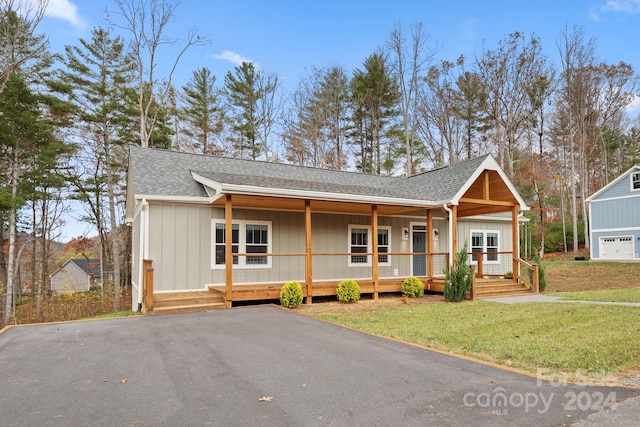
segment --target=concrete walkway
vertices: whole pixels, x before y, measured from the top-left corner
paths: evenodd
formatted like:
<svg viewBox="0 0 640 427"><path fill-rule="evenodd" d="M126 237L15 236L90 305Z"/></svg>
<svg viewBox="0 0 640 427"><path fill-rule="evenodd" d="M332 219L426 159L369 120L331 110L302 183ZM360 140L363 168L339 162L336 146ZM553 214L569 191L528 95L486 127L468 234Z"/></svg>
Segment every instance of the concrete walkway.
<svg viewBox="0 0 640 427"><path fill-rule="evenodd" d="M567 300L560 298L562 297L540 294L533 294L529 295L515 296L510 297L490 298L484 299L484 301L499 302L509 304L516 303L539 302L549 302L572 303L599 304L597 305L616 305L640 307L640 302L607 302L595 301L573 300Z"/></svg>

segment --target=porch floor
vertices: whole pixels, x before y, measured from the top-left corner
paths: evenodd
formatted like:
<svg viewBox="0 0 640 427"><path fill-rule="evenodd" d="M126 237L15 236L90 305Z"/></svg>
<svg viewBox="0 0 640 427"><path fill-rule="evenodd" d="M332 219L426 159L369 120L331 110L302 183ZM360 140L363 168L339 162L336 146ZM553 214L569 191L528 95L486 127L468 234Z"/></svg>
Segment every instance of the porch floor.
<svg viewBox="0 0 640 427"><path fill-rule="evenodd" d="M281 289L284 283L277 283L273 284L252 284L234 285L232 288L232 296L231 301L249 301L279 299ZM304 297L318 297L333 296L337 295L337 287L341 281L326 281L322 282L313 282L310 296L307 287L304 283L301 283ZM402 282L405 278L392 278L378 280L378 293L386 293L401 292ZM425 290L441 292L444 284L444 279L419 277L425 285ZM357 282L361 290L361 294L374 294L374 285L372 280L361 280ZM213 292L218 294L225 298L226 294L226 289L225 285L211 285L207 288Z"/></svg>
<svg viewBox="0 0 640 427"><path fill-rule="evenodd" d="M160 293L154 293L154 308L151 314L165 314L183 312L204 311L227 308L226 289L225 285L209 285L207 290L200 291ZM496 278L476 278L474 282L473 299L491 298L532 294L532 289L512 279ZM263 301L280 299L280 290L285 283L277 283L273 284L250 284L233 286L231 302ZM314 282L311 291L311 301L315 297L337 296L337 288L340 281L327 281L325 282ZM390 279L380 279L378 285L378 293L400 293L402 285L403 278L392 278ZM444 277L433 278L419 277L425 285L425 291L442 292L444 285ZM366 281L362 280L358 282L362 294L374 295L374 286L372 280ZM307 287L302 283L303 293L305 300L308 295Z"/></svg>

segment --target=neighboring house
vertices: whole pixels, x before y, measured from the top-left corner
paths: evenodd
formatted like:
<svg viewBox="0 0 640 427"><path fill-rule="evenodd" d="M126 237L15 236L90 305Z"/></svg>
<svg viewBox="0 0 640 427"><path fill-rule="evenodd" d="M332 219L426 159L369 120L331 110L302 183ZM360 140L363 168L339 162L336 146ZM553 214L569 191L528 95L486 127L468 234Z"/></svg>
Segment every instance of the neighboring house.
<svg viewBox="0 0 640 427"><path fill-rule="evenodd" d="M590 257L595 260L631 260L640 261L640 165L636 165L628 170L616 179L586 199L589 209L590 239L591 244Z"/></svg>
<svg viewBox="0 0 640 427"><path fill-rule="evenodd" d="M236 297L236 291L255 289L254 299L277 298L278 286L293 279L302 283L308 303L316 295L335 295L335 287L341 279L356 279L364 292L377 297L379 292L399 291L402 279L413 275L421 278L428 290L442 290L443 269L451 263L452 255L466 244L473 263L486 274L500 275L518 270L519 238L518 234L519 214L528 207L492 156L488 155L406 178L384 176L192 154L133 146L130 150L127 196L127 220L132 230L132 303L141 308L145 273L143 259L153 266L153 293L214 290L224 293L228 307Z"/></svg>
<svg viewBox="0 0 640 427"><path fill-rule="evenodd" d="M100 277L100 264L98 259L71 259L66 262L59 268L50 275L51 290L55 293L67 293L87 291L96 284L96 279Z"/></svg>

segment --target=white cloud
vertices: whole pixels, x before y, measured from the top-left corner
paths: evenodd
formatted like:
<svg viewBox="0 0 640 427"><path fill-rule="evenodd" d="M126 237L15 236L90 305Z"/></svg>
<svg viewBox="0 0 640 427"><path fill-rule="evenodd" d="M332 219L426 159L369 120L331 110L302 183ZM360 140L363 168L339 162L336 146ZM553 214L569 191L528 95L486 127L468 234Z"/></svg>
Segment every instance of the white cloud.
<svg viewBox="0 0 640 427"><path fill-rule="evenodd" d="M640 0L609 0L602 6L602 10L607 11L619 13L630 14L636 14L640 13Z"/></svg>
<svg viewBox="0 0 640 427"><path fill-rule="evenodd" d="M50 0L46 12L47 16L60 19L68 22L78 28L83 28L87 25L86 20L77 12L78 6L69 0Z"/></svg>
<svg viewBox="0 0 640 427"><path fill-rule="evenodd" d="M475 18L464 21L460 25L460 30L464 38L468 40L473 40L475 37L478 20Z"/></svg>
<svg viewBox="0 0 640 427"><path fill-rule="evenodd" d="M626 108L627 112L631 113L640 112L640 96L636 95L633 100Z"/></svg>
<svg viewBox="0 0 640 427"><path fill-rule="evenodd" d="M249 63L253 63L253 61L237 53L229 51L224 51L219 54L213 54L212 56L216 59L225 60L231 62L236 65L242 65L243 62Z"/></svg>

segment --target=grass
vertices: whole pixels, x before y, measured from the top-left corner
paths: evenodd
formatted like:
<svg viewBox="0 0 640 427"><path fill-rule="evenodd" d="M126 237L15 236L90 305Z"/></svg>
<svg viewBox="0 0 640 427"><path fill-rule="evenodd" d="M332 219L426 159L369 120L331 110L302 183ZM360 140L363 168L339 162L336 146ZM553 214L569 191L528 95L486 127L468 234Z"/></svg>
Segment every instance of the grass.
<svg viewBox="0 0 640 427"><path fill-rule="evenodd" d="M622 373L638 366L640 356L640 310L636 307L560 303L546 304L533 303L507 304L479 301L469 301L461 303L429 304L374 311L318 316L324 319L366 331L441 350L469 356L483 360L534 372L543 369L551 375L563 375L569 379L576 376L598 378Z"/></svg>
<svg viewBox="0 0 640 427"><path fill-rule="evenodd" d="M604 302L633 302L640 303L640 288L628 288L624 289L616 289L606 290L586 291L564 292L555 292L551 294L553 295L559 296L566 300L578 300Z"/></svg>
<svg viewBox="0 0 640 427"><path fill-rule="evenodd" d="M640 262L618 263L614 262L578 261L544 261L545 275L548 284L547 292L564 292L617 289L624 288L635 288L640 287Z"/></svg>
<svg viewBox="0 0 640 427"><path fill-rule="evenodd" d="M116 312L106 313L101 315L90 317L90 319L111 318L127 317L132 316L138 315L142 314L134 311L120 311Z"/></svg>
<svg viewBox="0 0 640 427"><path fill-rule="evenodd" d="M319 317L369 332L400 339L423 346L468 356L503 365L515 367L532 372L543 370L550 375L561 375L569 379L600 378L639 368L640 352L640 311L637 307L592 305L579 303L527 304L504 304L481 301L467 301L459 304L428 304L373 311L320 315ZM549 293L568 299L596 301L640 302L640 263L589 262L562 260L544 261L545 274Z"/></svg>

